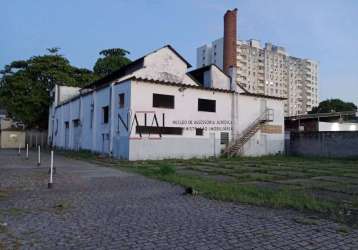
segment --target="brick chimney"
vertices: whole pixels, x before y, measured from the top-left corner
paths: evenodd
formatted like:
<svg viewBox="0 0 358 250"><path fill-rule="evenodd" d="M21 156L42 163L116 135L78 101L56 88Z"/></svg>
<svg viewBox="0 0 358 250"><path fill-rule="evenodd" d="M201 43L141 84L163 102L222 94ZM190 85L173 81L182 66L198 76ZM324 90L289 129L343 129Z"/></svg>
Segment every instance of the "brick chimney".
<svg viewBox="0 0 358 250"><path fill-rule="evenodd" d="M236 53L237 35L237 10L235 7L235 9L227 11L224 16L224 47L223 64L224 72L228 74L230 74L230 67L236 67L236 57L237 51Z"/></svg>

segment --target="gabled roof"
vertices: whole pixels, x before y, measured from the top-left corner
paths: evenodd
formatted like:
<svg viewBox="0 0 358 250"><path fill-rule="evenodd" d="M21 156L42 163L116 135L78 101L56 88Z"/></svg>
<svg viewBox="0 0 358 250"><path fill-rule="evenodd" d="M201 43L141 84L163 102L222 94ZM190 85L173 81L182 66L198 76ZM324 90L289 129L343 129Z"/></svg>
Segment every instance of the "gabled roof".
<svg viewBox="0 0 358 250"><path fill-rule="evenodd" d="M152 54L164 48L168 48L169 49L181 59L186 64L188 68L192 67L192 65L186 60L170 45L166 45L149 53L124 66L115 71L108 75L95 81L87 86L83 87L83 89L90 88L95 88L103 86L101 85L109 84L110 82L129 74L143 67L144 65L144 58L151 54Z"/></svg>
<svg viewBox="0 0 358 250"><path fill-rule="evenodd" d="M143 67L144 60L144 56L140 58L139 58L132 62L126 65L106 76L101 78L82 88L82 89L93 88L97 88L102 86L103 85L108 84L113 81L124 76L133 72Z"/></svg>
<svg viewBox="0 0 358 250"><path fill-rule="evenodd" d="M166 45L163 47L161 48L165 48L166 47L173 51L180 59L186 63L188 68L192 67L192 65L183 57L170 45L168 45L170 44Z"/></svg>
<svg viewBox="0 0 358 250"><path fill-rule="evenodd" d="M198 68L187 73L187 75L193 79L195 81L201 85L204 85L204 81L203 76L204 78L204 72L208 71L212 68L210 67L214 67L216 68L221 72L226 76L226 77L231 78L221 70L217 65L213 64L209 64L209 65L204 66L200 68Z"/></svg>

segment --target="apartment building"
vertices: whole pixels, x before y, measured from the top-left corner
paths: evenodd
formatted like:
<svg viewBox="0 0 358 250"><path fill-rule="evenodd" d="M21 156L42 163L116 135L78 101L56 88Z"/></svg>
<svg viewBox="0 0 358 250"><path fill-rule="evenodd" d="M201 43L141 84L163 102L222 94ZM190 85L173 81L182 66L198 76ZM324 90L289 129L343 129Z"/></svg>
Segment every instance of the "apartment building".
<svg viewBox="0 0 358 250"><path fill-rule="evenodd" d="M315 106L318 106L319 101L318 92L318 77L319 67L318 63L312 60L299 58L288 55L285 48L268 43L263 47L258 40L252 40L245 41L237 40L237 46L236 51L237 55L236 72L236 77L237 83L252 93L288 98L285 102L285 115L289 116L301 114L305 114ZM219 68L224 69L224 65L223 61L224 55L224 38L220 38L207 45L197 48L197 67L201 67L212 64L216 64Z"/></svg>

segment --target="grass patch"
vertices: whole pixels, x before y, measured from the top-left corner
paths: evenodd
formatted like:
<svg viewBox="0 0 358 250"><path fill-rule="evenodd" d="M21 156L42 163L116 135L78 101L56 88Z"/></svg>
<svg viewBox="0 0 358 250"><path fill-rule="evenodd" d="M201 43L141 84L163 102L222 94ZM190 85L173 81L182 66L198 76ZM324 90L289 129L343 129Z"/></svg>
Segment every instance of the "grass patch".
<svg viewBox="0 0 358 250"><path fill-rule="evenodd" d="M352 203L352 207L356 209L358 209L358 197L356 196L355 196Z"/></svg>
<svg viewBox="0 0 358 250"><path fill-rule="evenodd" d="M0 234L7 233L7 227L1 224L0 225Z"/></svg>
<svg viewBox="0 0 358 250"><path fill-rule="evenodd" d="M167 165L164 165L160 166L159 170L159 174L162 175L166 175L175 174L176 171L174 167Z"/></svg>
<svg viewBox="0 0 358 250"><path fill-rule="evenodd" d="M339 159L316 157L298 157L276 156L250 157L191 159L186 160L182 159L151 160L143 161L127 161L110 159L96 156L88 152L72 153L64 155L74 158L88 160L95 163L138 173L150 177L187 187L191 187L207 198L226 201L239 202L263 206L282 208L291 208L303 211L312 211L338 218L342 207L350 206L358 209L358 201L357 197L358 187L354 179L349 182L344 178L358 178L358 158L346 159ZM335 197L341 194L345 201L338 202L331 199L333 193ZM209 178L219 176L220 178Z"/></svg>
<svg viewBox="0 0 358 250"><path fill-rule="evenodd" d="M277 191L262 188L252 185L242 185L236 182L228 182L224 183L198 177L178 175L170 175L166 176L153 176L153 177L183 186L188 186L192 187L205 196L211 199L226 201L239 201L239 202L257 205L262 205L279 208L283 207L290 208L294 208L300 210L307 210L326 213L332 211L336 206L332 203L319 200L300 191L288 189L281 189Z"/></svg>
<svg viewBox="0 0 358 250"><path fill-rule="evenodd" d="M28 211L26 209L18 208L10 208L6 209L0 209L0 216L8 215L13 216L19 216L24 214Z"/></svg>
<svg viewBox="0 0 358 250"><path fill-rule="evenodd" d="M292 220L295 221L297 223L305 225L318 225L319 223L319 221L315 219L303 217L297 217Z"/></svg>
<svg viewBox="0 0 358 250"><path fill-rule="evenodd" d="M0 190L0 200L4 199L8 197L8 192L4 191L5 190Z"/></svg>
<svg viewBox="0 0 358 250"><path fill-rule="evenodd" d="M344 225L342 226L341 226L337 229L337 233L338 232L342 234L349 234L350 232L350 228Z"/></svg>
<svg viewBox="0 0 358 250"><path fill-rule="evenodd" d="M71 158L76 159L93 160L94 160L98 159L99 155L97 154L95 154L88 150L84 150L74 151L58 149L56 150L56 154L59 154L64 155Z"/></svg>
<svg viewBox="0 0 358 250"><path fill-rule="evenodd" d="M60 214L66 212L69 208L70 210L71 206L70 202L66 201L60 201L56 203L53 207L55 209L55 213L56 213Z"/></svg>

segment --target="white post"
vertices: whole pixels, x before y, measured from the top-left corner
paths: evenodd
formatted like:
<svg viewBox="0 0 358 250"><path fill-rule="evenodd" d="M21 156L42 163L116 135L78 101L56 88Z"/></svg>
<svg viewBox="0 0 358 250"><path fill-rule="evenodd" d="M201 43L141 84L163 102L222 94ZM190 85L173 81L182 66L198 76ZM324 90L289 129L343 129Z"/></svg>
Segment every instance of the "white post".
<svg viewBox="0 0 358 250"><path fill-rule="evenodd" d="M51 189L53 185L53 157L54 153L52 149L51 151L51 155L50 168L50 176L48 186L49 189Z"/></svg>
<svg viewBox="0 0 358 250"><path fill-rule="evenodd" d="M40 166L41 162L41 147L39 144L38 149L38 161L37 165Z"/></svg>
<svg viewBox="0 0 358 250"><path fill-rule="evenodd" d="M29 157L29 153L28 144L26 144L26 159L30 158Z"/></svg>
<svg viewBox="0 0 358 250"><path fill-rule="evenodd" d="M22 154L21 153L21 142L19 145L18 151L18 155Z"/></svg>

